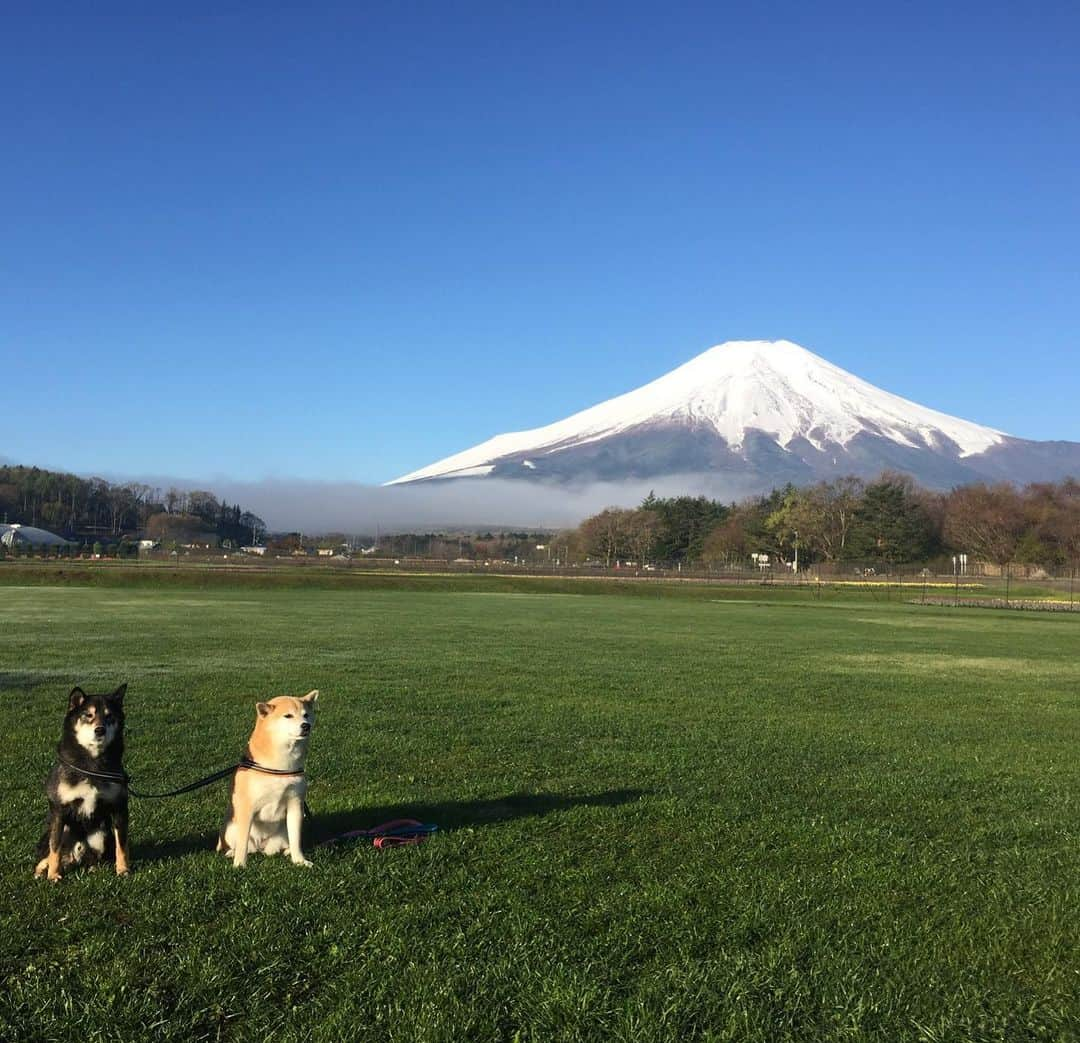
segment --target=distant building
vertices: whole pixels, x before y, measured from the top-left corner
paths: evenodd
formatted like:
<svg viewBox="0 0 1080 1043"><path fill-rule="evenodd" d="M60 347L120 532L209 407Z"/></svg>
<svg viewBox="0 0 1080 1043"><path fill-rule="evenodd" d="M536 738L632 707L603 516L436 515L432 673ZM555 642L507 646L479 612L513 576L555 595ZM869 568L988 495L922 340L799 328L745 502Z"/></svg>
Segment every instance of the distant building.
<svg viewBox="0 0 1080 1043"><path fill-rule="evenodd" d="M184 549L191 550L211 550L217 548L220 544L220 537L215 533L204 532L199 534L188 542L184 542L179 545Z"/></svg>
<svg viewBox="0 0 1080 1043"><path fill-rule="evenodd" d="M71 541L48 531L36 527L17 524L2 524L0 528L0 543L9 548L13 548L17 546L44 547L65 547L71 545Z"/></svg>
<svg viewBox="0 0 1080 1043"><path fill-rule="evenodd" d="M265 545L251 545L249 546L243 546L240 548L243 553L252 554L261 556L265 555L267 549Z"/></svg>

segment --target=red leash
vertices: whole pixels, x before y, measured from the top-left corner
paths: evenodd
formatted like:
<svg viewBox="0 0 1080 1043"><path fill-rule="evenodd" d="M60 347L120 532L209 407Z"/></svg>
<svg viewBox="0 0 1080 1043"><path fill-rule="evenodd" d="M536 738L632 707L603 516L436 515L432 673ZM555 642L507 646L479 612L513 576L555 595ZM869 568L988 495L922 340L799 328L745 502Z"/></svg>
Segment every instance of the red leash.
<svg viewBox="0 0 1080 1043"><path fill-rule="evenodd" d="M392 820L372 828L351 830L323 841L319 846L325 846L346 840L372 838L374 847L380 850L392 847L419 844L438 829L438 825L422 823L418 820L405 818Z"/></svg>

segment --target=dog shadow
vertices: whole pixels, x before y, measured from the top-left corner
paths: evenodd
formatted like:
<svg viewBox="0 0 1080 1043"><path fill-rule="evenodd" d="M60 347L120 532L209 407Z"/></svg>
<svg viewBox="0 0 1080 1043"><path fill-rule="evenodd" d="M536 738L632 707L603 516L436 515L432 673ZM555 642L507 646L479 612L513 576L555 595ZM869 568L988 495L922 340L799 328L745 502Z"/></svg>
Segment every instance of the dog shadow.
<svg viewBox="0 0 1080 1043"><path fill-rule="evenodd" d="M620 789L588 794L513 793L497 798L457 801L405 803L388 806L364 806L322 813L315 811L305 824L305 848L309 850L349 830L369 828L393 819L409 818L438 825L441 832L465 828L479 828L497 825L524 818L539 818L581 807L611 808L638 801L650 791L640 789ZM202 833L166 841L150 841L134 845L135 862L155 862L213 849L217 837Z"/></svg>
<svg viewBox="0 0 1080 1043"><path fill-rule="evenodd" d="M614 807L639 800L647 791L637 789L622 789L592 794L573 794L515 793L493 799L407 804L382 807L363 807L313 816L309 834L314 846L349 830L372 827L393 819L408 818L439 825L440 831L491 826L523 818L541 817L579 807Z"/></svg>
<svg viewBox="0 0 1080 1043"><path fill-rule="evenodd" d="M67 678L63 675L53 674L44 672L38 673L23 671L0 671L0 693L7 689L28 691L40 686L54 685L60 688L73 685L77 682Z"/></svg>

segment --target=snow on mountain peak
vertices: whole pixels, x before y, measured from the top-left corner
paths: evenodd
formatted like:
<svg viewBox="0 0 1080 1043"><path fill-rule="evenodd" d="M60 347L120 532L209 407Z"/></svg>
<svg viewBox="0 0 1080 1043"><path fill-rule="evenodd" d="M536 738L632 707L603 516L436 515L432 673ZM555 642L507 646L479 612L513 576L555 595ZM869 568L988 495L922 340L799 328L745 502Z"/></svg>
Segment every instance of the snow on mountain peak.
<svg viewBox="0 0 1080 1043"><path fill-rule="evenodd" d="M1001 432L941 413L881 390L788 340L770 341L731 341L716 345L654 381L547 426L528 431L504 434L388 483L395 484L430 478L475 476L490 473L498 459L521 453L537 456L596 441L645 425L673 425L712 430L736 450L741 449L749 431L763 432L784 449L796 438L804 438L819 450L829 444L845 445L861 432L869 432L908 447L944 448L954 442L961 457L983 452L1007 437Z"/></svg>

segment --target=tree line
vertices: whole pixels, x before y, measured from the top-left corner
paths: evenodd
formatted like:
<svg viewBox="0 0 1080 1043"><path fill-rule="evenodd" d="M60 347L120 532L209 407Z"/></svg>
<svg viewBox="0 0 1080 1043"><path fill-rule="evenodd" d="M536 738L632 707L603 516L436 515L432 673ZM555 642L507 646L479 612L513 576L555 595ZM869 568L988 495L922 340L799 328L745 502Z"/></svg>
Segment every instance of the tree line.
<svg viewBox="0 0 1080 1043"><path fill-rule="evenodd" d="M592 560L609 566L620 561L677 565L683 563L717 567L745 567L753 554L768 554L771 560L786 565L820 563L856 562L887 567L930 562L957 552L1002 566L1013 563L1037 565L1054 572L1080 566L1080 482L1070 478L1058 483L1034 483L1022 488L1006 483L966 485L944 493L920 488L909 476L886 472L873 481L847 477L802 488L789 485L739 503L727 504L701 496L659 498L651 494L636 509L607 508L554 539L567 560Z"/></svg>
<svg viewBox="0 0 1080 1043"><path fill-rule="evenodd" d="M1080 567L1080 483L1075 479L1017 487L1007 483L966 485L944 493L920 488L909 476L887 472L870 481L850 476L801 488L790 485L738 503L726 503L703 496L647 497L636 509L610 507L584 520L578 527L557 533L402 534L383 536L376 551L381 555L518 560L534 564L595 562L609 566L629 560L640 564L747 567L753 554L767 554L777 564L803 564L852 562L887 567L927 563L958 553L1000 566L1020 562L1059 572ZM32 467L0 465L0 520L42 527L74 540L115 540L137 532L165 543L209 542L237 546L260 542L267 530L261 518L204 490L161 489L140 483L115 483Z"/></svg>
<svg viewBox="0 0 1080 1043"><path fill-rule="evenodd" d="M262 519L237 505L220 501L213 493L203 490L162 489L142 483L112 483L97 477L87 478L33 467L2 465L0 469L0 520L43 528L75 541L87 536L119 539L124 535L144 531L149 538L182 542L213 536L215 542L231 542L237 546L258 540L267 528Z"/></svg>

